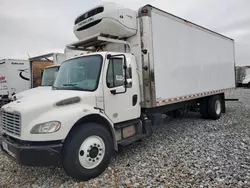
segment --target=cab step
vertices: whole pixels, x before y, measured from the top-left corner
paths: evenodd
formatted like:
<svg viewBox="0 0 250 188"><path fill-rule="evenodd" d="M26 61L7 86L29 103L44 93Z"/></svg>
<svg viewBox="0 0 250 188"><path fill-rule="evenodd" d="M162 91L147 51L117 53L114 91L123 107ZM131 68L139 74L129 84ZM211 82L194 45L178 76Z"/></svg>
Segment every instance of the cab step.
<svg viewBox="0 0 250 188"><path fill-rule="evenodd" d="M134 142L142 139L146 137L148 135L144 134L138 134L140 135L136 135L122 140L118 141L118 145L124 146L127 145L134 143Z"/></svg>

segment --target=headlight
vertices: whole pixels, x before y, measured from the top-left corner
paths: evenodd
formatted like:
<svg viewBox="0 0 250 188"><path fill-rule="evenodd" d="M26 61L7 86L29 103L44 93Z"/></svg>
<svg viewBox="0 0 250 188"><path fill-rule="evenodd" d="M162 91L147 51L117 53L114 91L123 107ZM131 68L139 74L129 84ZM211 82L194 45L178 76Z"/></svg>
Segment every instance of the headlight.
<svg viewBox="0 0 250 188"><path fill-rule="evenodd" d="M61 126L61 123L57 121L50 121L52 122L48 122L40 124L35 125L30 132L32 134L42 134L53 133L59 130Z"/></svg>

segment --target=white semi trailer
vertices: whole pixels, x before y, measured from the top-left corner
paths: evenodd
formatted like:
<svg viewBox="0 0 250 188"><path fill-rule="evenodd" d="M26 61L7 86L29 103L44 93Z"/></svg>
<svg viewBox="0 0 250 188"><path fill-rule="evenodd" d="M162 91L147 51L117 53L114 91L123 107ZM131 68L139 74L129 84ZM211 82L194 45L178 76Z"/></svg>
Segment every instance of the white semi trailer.
<svg viewBox="0 0 250 188"><path fill-rule="evenodd" d="M136 11L125 8L114 3L105 3L84 13L75 20L74 32L79 41L66 46L71 49L91 50L92 52L74 57L62 63L53 86L53 90L21 99L1 107L3 132L1 143L3 150L15 159L18 163L29 166L62 165L67 174L79 180L87 180L95 177L102 173L108 166L114 150L118 150L118 145L127 145L152 134L151 126L157 123L163 114L176 110L195 107L200 109L201 117L215 120L220 118L225 111L224 93L235 88L235 70L234 41L229 38L163 11L150 5L146 5Z"/></svg>
<svg viewBox="0 0 250 188"><path fill-rule="evenodd" d="M1 60L0 61L0 107L4 104L8 103L9 102L12 95L18 92L20 92L29 89L30 85L30 67L29 62L28 60L14 59L3 59Z"/></svg>

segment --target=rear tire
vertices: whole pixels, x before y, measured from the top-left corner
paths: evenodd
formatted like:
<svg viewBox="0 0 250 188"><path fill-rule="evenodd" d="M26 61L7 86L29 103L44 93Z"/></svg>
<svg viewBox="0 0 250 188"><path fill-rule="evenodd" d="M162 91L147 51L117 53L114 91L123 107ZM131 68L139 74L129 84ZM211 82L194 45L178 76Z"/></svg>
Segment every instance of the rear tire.
<svg viewBox="0 0 250 188"><path fill-rule="evenodd" d="M208 100L208 113L210 118L214 120L218 120L221 116L222 110L222 104L221 97L218 95L214 95L216 96L211 96Z"/></svg>
<svg viewBox="0 0 250 188"><path fill-rule="evenodd" d="M104 126L94 123L88 123L81 125L73 130L73 131L66 140L63 148L62 157L62 164L64 171L65 169L66 174L78 180L82 181L86 181L90 179L94 178L103 173L108 166L110 162L112 156L113 148L113 144L112 137L108 130Z"/></svg>

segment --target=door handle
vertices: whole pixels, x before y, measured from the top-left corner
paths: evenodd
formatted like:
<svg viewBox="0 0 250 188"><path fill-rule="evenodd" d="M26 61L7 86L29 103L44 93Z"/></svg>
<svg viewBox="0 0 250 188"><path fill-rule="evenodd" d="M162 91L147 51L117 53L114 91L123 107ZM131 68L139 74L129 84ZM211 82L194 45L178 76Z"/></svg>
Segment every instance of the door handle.
<svg viewBox="0 0 250 188"><path fill-rule="evenodd" d="M137 104L138 96L139 95L133 95L132 100L132 105L135 106Z"/></svg>

